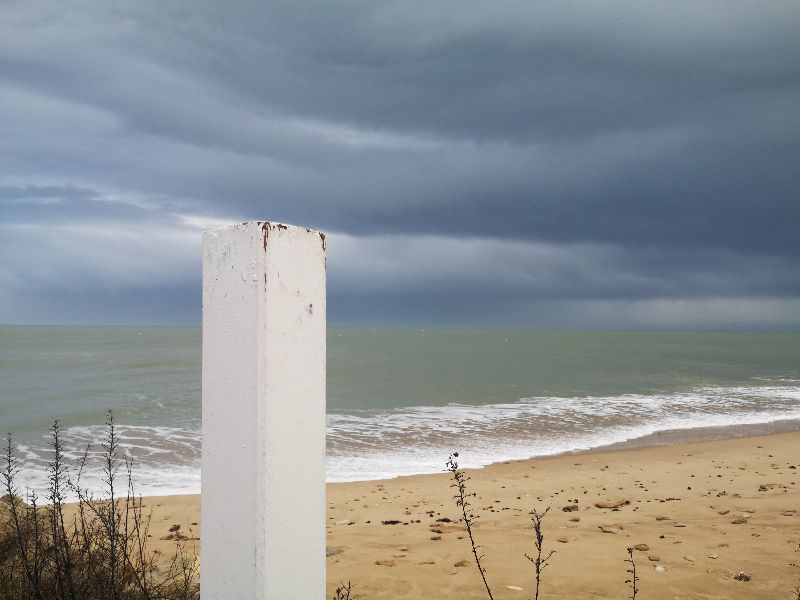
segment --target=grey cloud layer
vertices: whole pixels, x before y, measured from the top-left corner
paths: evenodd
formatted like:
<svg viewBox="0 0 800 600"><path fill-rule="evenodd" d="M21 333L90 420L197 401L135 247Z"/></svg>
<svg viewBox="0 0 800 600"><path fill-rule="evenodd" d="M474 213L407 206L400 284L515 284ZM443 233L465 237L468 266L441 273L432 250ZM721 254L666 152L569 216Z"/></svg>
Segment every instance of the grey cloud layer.
<svg viewBox="0 0 800 600"><path fill-rule="evenodd" d="M789 318L799 294L800 198L800 6L796 2L606 3L551 2L333 3L202 3L6 3L0 12L0 249L5 257L0 270L0 320L14 320L14 303L32 290L62 290L71 285L112 294L121 289L191 299L198 286L193 258L197 221L265 218L301 223L334 232L331 248L332 317L351 321L369 303L369 322L433 322L442 302L450 303L461 322L477 324L498 305L515 305L510 323L544 325L559 302L602 302L604 308L576 303L572 319L587 326L611 323L612 308L633 315L623 302L641 302L639 326L672 309L668 327L704 314L700 302L752 302L785 315L774 322L732 309L725 326L769 324L800 326L800 316ZM165 302L160 319L196 320L197 302ZM59 236L25 235L26 226L50 224ZM109 227L127 228L128 243L116 243L102 232ZM60 256L58 269L36 266L41 256ZM131 277L120 277L114 265L123 265ZM95 262L89 250L106 248ZM468 307L467 290L478 299Z"/></svg>

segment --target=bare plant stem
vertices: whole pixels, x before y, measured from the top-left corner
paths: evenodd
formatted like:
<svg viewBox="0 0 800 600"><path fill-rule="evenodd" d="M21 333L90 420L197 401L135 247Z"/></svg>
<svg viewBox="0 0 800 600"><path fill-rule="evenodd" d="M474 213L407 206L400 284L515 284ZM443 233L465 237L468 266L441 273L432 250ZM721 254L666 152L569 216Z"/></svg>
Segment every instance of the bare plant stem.
<svg viewBox="0 0 800 600"><path fill-rule="evenodd" d="M174 557L165 565L157 551L148 551L147 544L150 517L144 514L142 500L136 497L132 483L132 464L126 460L128 481L127 494L122 494L116 474L121 467L119 437L110 413L102 456L104 481L103 498L97 499L79 483L89 454L88 446L73 471L67 462L59 424L55 423L51 431L52 457L47 468L48 486L43 497L29 490L25 502L20 498L15 480L20 472L19 460L10 434L0 457L0 600L198 600L198 564L196 551L189 554L182 540L178 540ZM76 509L68 525L69 515L65 506L68 491L77 496ZM341 600L353 600L351 594Z"/></svg>
<svg viewBox="0 0 800 600"><path fill-rule="evenodd" d="M485 576L486 571L481 562L482 556L478 552L478 547L474 539L472 528L478 517L467 510L470 504L468 498L476 496L476 493L467 493L466 483L470 478L465 475L459 468L457 461L458 453L454 452L449 457L446 463L446 468L452 474L453 482L450 487L456 488L457 493L453 497L456 501L456 505L461 509L463 518L471 545L472 552L475 558L477 566L487 592L489 599L493 600L493 596L490 588Z"/></svg>
<svg viewBox="0 0 800 600"><path fill-rule="evenodd" d="M625 571L631 576L630 579L626 579L625 583L629 583L631 587L631 591L630 600L636 600L638 592L638 584L639 578L636 571L636 565L633 556L634 549L631 547L627 547L628 558L624 561L631 566Z"/></svg>
<svg viewBox="0 0 800 600"><path fill-rule="evenodd" d="M347 584L343 584L337 587L333 596L331 600L356 600L357 596L353 593L353 588L352 584L348 580Z"/></svg>
<svg viewBox="0 0 800 600"><path fill-rule="evenodd" d="M18 471L17 460L14 450L14 445L12 436L9 432L4 450L4 459L5 463L2 474L3 484L8 501L18 555L27 579L33 589L37 590L37 576L34 567L31 563L29 549L27 541L26 528L23 522L25 518L20 514L21 502L18 496L14 481ZM35 590L34 595L37 599L41 599L41 593Z"/></svg>
<svg viewBox="0 0 800 600"><path fill-rule="evenodd" d="M541 514L535 509L531 512L534 530L534 542L537 553L535 559L527 554L524 556L534 565L535 571L535 600L539 599L540 588L542 571L549 565L549 560L556 551L551 551L542 559L544 536L542 529L542 524L543 520L550 510L548 506Z"/></svg>
<svg viewBox="0 0 800 600"><path fill-rule="evenodd" d="M795 596L795 600L800 600L800 585L797 585L794 589L793 591ZM791 566L797 569L800 569L800 564L790 563L790 567ZM798 544L798 546L795 550L795 552L800 552L800 544Z"/></svg>

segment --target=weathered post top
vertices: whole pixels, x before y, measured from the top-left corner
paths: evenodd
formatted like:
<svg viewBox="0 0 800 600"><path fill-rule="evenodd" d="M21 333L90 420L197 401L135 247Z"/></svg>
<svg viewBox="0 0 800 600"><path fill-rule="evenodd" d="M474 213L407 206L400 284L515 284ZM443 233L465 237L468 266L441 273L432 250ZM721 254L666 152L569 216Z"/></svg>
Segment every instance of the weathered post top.
<svg viewBox="0 0 800 600"><path fill-rule="evenodd" d="M251 599L256 600L309 600L325 598L325 451L326 311L325 236L318 231L257 220L203 233L202 479L201 512L201 594L203 600Z"/></svg>

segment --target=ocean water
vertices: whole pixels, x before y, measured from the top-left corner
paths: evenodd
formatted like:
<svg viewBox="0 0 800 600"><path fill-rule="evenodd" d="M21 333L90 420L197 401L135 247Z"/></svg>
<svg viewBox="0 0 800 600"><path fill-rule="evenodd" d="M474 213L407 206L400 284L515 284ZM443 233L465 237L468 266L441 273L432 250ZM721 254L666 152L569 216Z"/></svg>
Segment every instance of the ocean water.
<svg viewBox="0 0 800 600"><path fill-rule="evenodd" d="M328 480L341 481L388 478L400 475L441 471L449 452L459 450L464 467L578 450L634 439L664 430L764 423L800 418L800 333L590 332L358 329L331 329L328 334ZM89 446L90 460L81 483L97 490L102 476L92 458L100 449L107 410L112 409L122 441L122 452L133 459L137 490L144 495L199 493L201 432L200 412L200 329L172 327L38 327L0 326L0 432L13 432L21 465L20 481L36 490L46 485L47 433L55 419L59 419L71 458L78 458Z"/></svg>

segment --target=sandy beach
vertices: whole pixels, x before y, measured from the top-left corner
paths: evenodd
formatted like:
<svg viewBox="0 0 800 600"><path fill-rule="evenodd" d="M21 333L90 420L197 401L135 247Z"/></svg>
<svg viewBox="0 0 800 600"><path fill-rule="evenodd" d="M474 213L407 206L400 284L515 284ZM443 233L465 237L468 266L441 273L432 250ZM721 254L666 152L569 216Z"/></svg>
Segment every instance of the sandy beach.
<svg viewBox="0 0 800 600"><path fill-rule="evenodd" d="M800 432L733 439L651 447L597 451L499 464L467 472L474 510L480 517L474 530L494 598L529 598L533 592L533 567L524 555L534 551L530 511L552 507L544 522L545 551L556 550L544 572L540 598L627 598L626 548L634 547L641 599L711 599L794 598L792 591L800 580L800 520ZM361 599L401 598L476 599L486 597L453 496L449 472L381 481L328 484L328 596L340 582L352 581ZM161 540L175 524L198 533L199 496L176 496L144 499L153 510L152 539L166 553L172 542ZM749 582L734 578L740 571L748 574Z"/></svg>

